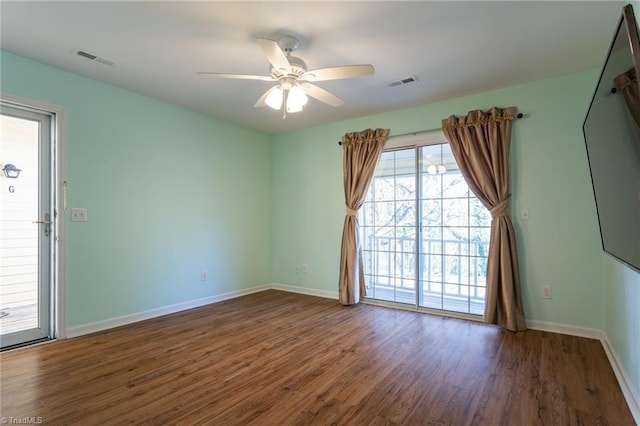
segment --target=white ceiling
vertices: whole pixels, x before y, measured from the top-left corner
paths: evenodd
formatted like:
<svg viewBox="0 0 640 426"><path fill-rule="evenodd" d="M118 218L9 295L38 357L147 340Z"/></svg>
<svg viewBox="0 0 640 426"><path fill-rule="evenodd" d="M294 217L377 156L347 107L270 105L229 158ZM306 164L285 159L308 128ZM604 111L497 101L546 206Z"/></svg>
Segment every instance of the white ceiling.
<svg viewBox="0 0 640 426"><path fill-rule="evenodd" d="M178 2L160 1L126 2L2 1L0 5L2 49L63 69L155 98L187 107L232 123L267 133L279 133L470 94L590 68L602 66L624 4L617 1L591 1L433 2L429 1L343 2ZM294 55L303 59L311 69L343 65L372 63L376 69L376 75L345 80L316 83L346 101L343 106L335 108L311 99L304 110L283 120L279 112L266 108L254 108L253 104L273 83L245 80L214 79L197 76L196 71L242 73L268 75L269 65L256 41L257 37L276 39L283 32L298 37L301 45ZM73 53L78 48L115 62L116 66L108 66L82 58ZM412 75L417 76L420 83L389 88L386 82Z"/></svg>

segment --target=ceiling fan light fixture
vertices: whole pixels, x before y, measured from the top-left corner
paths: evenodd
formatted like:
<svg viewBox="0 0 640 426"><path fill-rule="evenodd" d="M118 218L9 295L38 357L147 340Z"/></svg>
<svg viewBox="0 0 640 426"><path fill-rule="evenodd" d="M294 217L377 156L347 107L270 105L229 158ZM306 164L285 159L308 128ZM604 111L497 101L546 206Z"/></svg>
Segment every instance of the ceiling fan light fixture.
<svg viewBox="0 0 640 426"><path fill-rule="evenodd" d="M265 100L266 105L276 110L281 109L283 102L283 90L279 87L277 87L269 93Z"/></svg>
<svg viewBox="0 0 640 426"><path fill-rule="evenodd" d="M299 106L293 105L295 106L287 105L287 113L295 113L300 112L303 110L302 106L297 105Z"/></svg>
<svg viewBox="0 0 640 426"><path fill-rule="evenodd" d="M296 112L301 111L303 106L307 104L308 100L308 97L303 89L299 85L295 85L288 91L287 102L288 112Z"/></svg>
<svg viewBox="0 0 640 426"><path fill-rule="evenodd" d="M446 173L447 169L443 164L436 165L434 164L430 164L426 169L427 173L431 175L442 174Z"/></svg>
<svg viewBox="0 0 640 426"><path fill-rule="evenodd" d="M330 92L309 82L336 80L365 76L373 74L375 70L372 64L337 66L317 69L309 71L305 62L301 59L291 54L298 46L297 38L284 34L278 41L264 38L258 38L258 42L270 65L269 76L229 73L201 72L197 74L213 77L277 82L277 86L272 87L262 94L254 104L254 108L268 106L273 109L281 111L283 120L290 113L300 112L308 102L308 96L333 107L342 106L345 102Z"/></svg>
<svg viewBox="0 0 640 426"><path fill-rule="evenodd" d="M286 108L286 112L289 113L294 113L301 112L303 109L303 105L297 104L295 102L291 103L289 103L290 96L287 100Z"/></svg>

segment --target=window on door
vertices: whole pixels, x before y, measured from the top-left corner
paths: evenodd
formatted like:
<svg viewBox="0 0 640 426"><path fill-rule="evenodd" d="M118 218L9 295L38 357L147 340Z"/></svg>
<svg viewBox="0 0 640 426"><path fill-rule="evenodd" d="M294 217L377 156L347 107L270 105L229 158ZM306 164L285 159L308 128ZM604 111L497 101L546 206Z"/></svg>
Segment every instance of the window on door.
<svg viewBox="0 0 640 426"><path fill-rule="evenodd" d="M0 253L0 350L55 338L54 311L54 296L56 247L55 238L57 228L54 211L55 195L55 168L52 156L56 142L55 133L55 114L39 109L0 100L0 169L9 167L14 170L14 174L0 173Z"/></svg>
<svg viewBox="0 0 640 426"><path fill-rule="evenodd" d="M483 315L486 292L486 274L491 220L489 212L471 192L459 170L442 132L435 132L401 144L390 140L380 160L359 217L361 237L367 282L367 298L412 305L423 308L477 315Z"/></svg>

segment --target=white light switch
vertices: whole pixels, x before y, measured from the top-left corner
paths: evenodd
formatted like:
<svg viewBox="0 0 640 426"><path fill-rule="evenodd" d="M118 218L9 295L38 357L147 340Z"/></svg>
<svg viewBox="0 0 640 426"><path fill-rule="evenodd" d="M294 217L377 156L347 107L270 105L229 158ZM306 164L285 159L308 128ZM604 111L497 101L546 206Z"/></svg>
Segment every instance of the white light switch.
<svg viewBox="0 0 640 426"><path fill-rule="evenodd" d="M529 209L527 208L522 208L520 211L520 218L523 220L528 220L529 218Z"/></svg>
<svg viewBox="0 0 640 426"><path fill-rule="evenodd" d="M71 211L71 221L78 222L82 222L87 221L87 209L85 208L72 208Z"/></svg>

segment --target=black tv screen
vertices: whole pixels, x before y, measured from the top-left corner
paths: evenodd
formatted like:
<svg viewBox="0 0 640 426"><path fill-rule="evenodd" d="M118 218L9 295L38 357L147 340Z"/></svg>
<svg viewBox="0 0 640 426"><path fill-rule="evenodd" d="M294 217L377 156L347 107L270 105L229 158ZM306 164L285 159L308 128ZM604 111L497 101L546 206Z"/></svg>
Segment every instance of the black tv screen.
<svg viewBox="0 0 640 426"><path fill-rule="evenodd" d="M640 90L637 83L640 66L640 49L637 26L632 7L628 5L624 9L594 95L584 123L583 129L598 217L603 249L640 272L640 126ZM635 106L629 106L626 96L635 97L637 104L635 122L633 112ZM626 95L624 90L631 90Z"/></svg>

